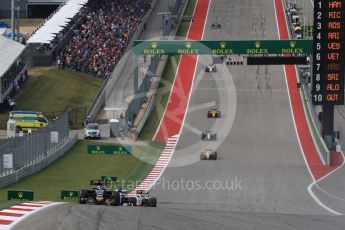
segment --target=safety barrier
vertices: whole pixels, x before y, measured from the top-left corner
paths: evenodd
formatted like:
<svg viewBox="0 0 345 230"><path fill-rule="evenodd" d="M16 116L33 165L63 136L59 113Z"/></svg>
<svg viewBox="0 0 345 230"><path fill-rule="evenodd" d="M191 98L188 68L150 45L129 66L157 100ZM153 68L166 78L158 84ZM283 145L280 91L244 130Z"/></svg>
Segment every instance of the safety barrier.
<svg viewBox="0 0 345 230"><path fill-rule="evenodd" d="M142 118L141 119L137 127L135 127L135 136L137 137L139 135L148 119L153 109L153 105L155 104L156 100L156 93L158 85L158 83L153 89L152 96L149 100L147 104L147 107ZM162 73L159 73L158 76L161 76L164 70L169 58L169 56L162 58L161 63L163 61L161 71L162 69ZM186 9L189 2L189 0L186 0L182 9L179 15L184 15ZM178 24L176 27L175 33L173 34L175 37L182 20L179 20ZM176 12L177 14L178 8L180 3L177 2L175 5L174 12ZM167 35L170 34L170 31L165 31L165 36L169 36ZM157 62L157 68L158 66L159 62L158 64Z"/></svg>
<svg viewBox="0 0 345 230"><path fill-rule="evenodd" d="M23 178L33 174L37 172L46 167L62 156L76 143L78 139L78 138L77 134L67 141L64 145L57 149L51 154L45 157L36 163L32 165L24 167L18 170L11 174L1 177L0 178L0 188L2 188L8 185L16 182Z"/></svg>
<svg viewBox="0 0 345 230"><path fill-rule="evenodd" d="M307 92L308 91L307 87L303 84L301 88L301 89L303 96L303 105L307 120L309 129L310 130L312 135L311 134L315 147L316 147L319 154L324 165L329 165L330 163L330 152L327 147L321 136L316 123L312 116L313 110L311 103L311 101Z"/></svg>
<svg viewBox="0 0 345 230"><path fill-rule="evenodd" d="M72 147L77 140L77 136L69 137L69 126L68 111L62 117L52 122L46 127L40 129L30 134L26 134L21 137L16 137L5 139L0 141L0 188L9 184L17 181L22 178L40 170L50 164L65 153L65 152Z"/></svg>

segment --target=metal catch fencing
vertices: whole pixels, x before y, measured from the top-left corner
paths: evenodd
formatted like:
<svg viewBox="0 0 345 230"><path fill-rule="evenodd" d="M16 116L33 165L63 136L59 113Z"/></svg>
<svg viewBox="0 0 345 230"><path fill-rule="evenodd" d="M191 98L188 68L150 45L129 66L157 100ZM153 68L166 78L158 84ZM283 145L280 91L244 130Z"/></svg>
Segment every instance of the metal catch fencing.
<svg viewBox="0 0 345 230"><path fill-rule="evenodd" d="M16 137L0 140L0 186L2 177L4 177L13 174L26 167L33 166L48 157L52 155L71 141L69 138L69 112L66 112L63 116L49 123L49 125L30 134L25 134L21 137Z"/></svg>
<svg viewBox="0 0 345 230"><path fill-rule="evenodd" d="M155 74L161 59L160 55L155 55L152 60L148 68L148 70L139 88L137 94L133 98L131 102L130 102L126 111L126 118L129 124L133 124L135 119L139 112L143 103L144 103L146 99L146 95L151 86L152 80L156 76ZM177 19L172 17L170 17L167 21L162 34L162 37L168 37L173 29L173 25L178 24ZM187 2L180 0L176 0L175 4L171 10L171 15L177 16L181 7L185 6Z"/></svg>

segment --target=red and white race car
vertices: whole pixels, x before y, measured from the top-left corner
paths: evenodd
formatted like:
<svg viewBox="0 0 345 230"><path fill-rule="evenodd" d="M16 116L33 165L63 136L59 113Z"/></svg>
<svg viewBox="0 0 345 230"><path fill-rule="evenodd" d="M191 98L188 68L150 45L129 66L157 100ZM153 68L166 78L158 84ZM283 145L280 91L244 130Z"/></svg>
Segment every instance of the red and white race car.
<svg viewBox="0 0 345 230"><path fill-rule="evenodd" d="M142 190L138 190L136 193L135 197L134 198L136 199L131 199L133 202L132 206L138 206L153 207L157 207L157 201L156 197L151 197L149 194L149 192Z"/></svg>

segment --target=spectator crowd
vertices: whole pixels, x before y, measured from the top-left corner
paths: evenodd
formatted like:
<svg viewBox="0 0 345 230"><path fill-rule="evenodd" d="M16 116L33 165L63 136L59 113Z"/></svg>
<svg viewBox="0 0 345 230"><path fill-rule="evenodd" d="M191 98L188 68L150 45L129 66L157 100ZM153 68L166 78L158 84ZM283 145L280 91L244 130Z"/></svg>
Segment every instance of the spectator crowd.
<svg viewBox="0 0 345 230"><path fill-rule="evenodd" d="M72 38L64 49L59 53L57 62L67 67L99 77L105 78L109 77L115 66L119 61L142 19L145 14L150 7L151 0L90 0L78 15L83 17L81 23L73 32Z"/></svg>

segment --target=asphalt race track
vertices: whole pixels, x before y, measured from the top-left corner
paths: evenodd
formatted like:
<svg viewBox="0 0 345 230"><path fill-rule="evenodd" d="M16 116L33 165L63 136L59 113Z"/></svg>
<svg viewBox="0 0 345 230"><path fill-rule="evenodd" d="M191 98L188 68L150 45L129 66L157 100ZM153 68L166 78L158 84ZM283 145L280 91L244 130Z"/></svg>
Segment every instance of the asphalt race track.
<svg viewBox="0 0 345 230"><path fill-rule="evenodd" d="M58 205L33 215L16 225L14 229L105 229L258 229L262 230L279 229L344 229L345 221L344 216L335 216L318 205L306 190L312 181L301 152L293 122L283 67L279 66L260 67L254 66L229 66L217 64L217 73L204 73L204 66L212 62L212 57L202 56L199 60L188 110L178 146L169 166L152 192L158 199L158 208L122 207L113 207L70 204ZM210 6L203 39L278 39L273 0L213 0ZM218 153L218 159L214 161L199 161L200 152L206 148L214 148ZM222 112L222 118L213 120L206 118L207 110L214 105L219 107ZM213 130L218 136L217 141L209 142L199 140L201 133L208 129ZM211 23L221 22L224 29L211 29ZM345 211L342 207L338 207L337 211ZM337 203L333 200L327 203ZM329 186L321 183L320 186Z"/></svg>

